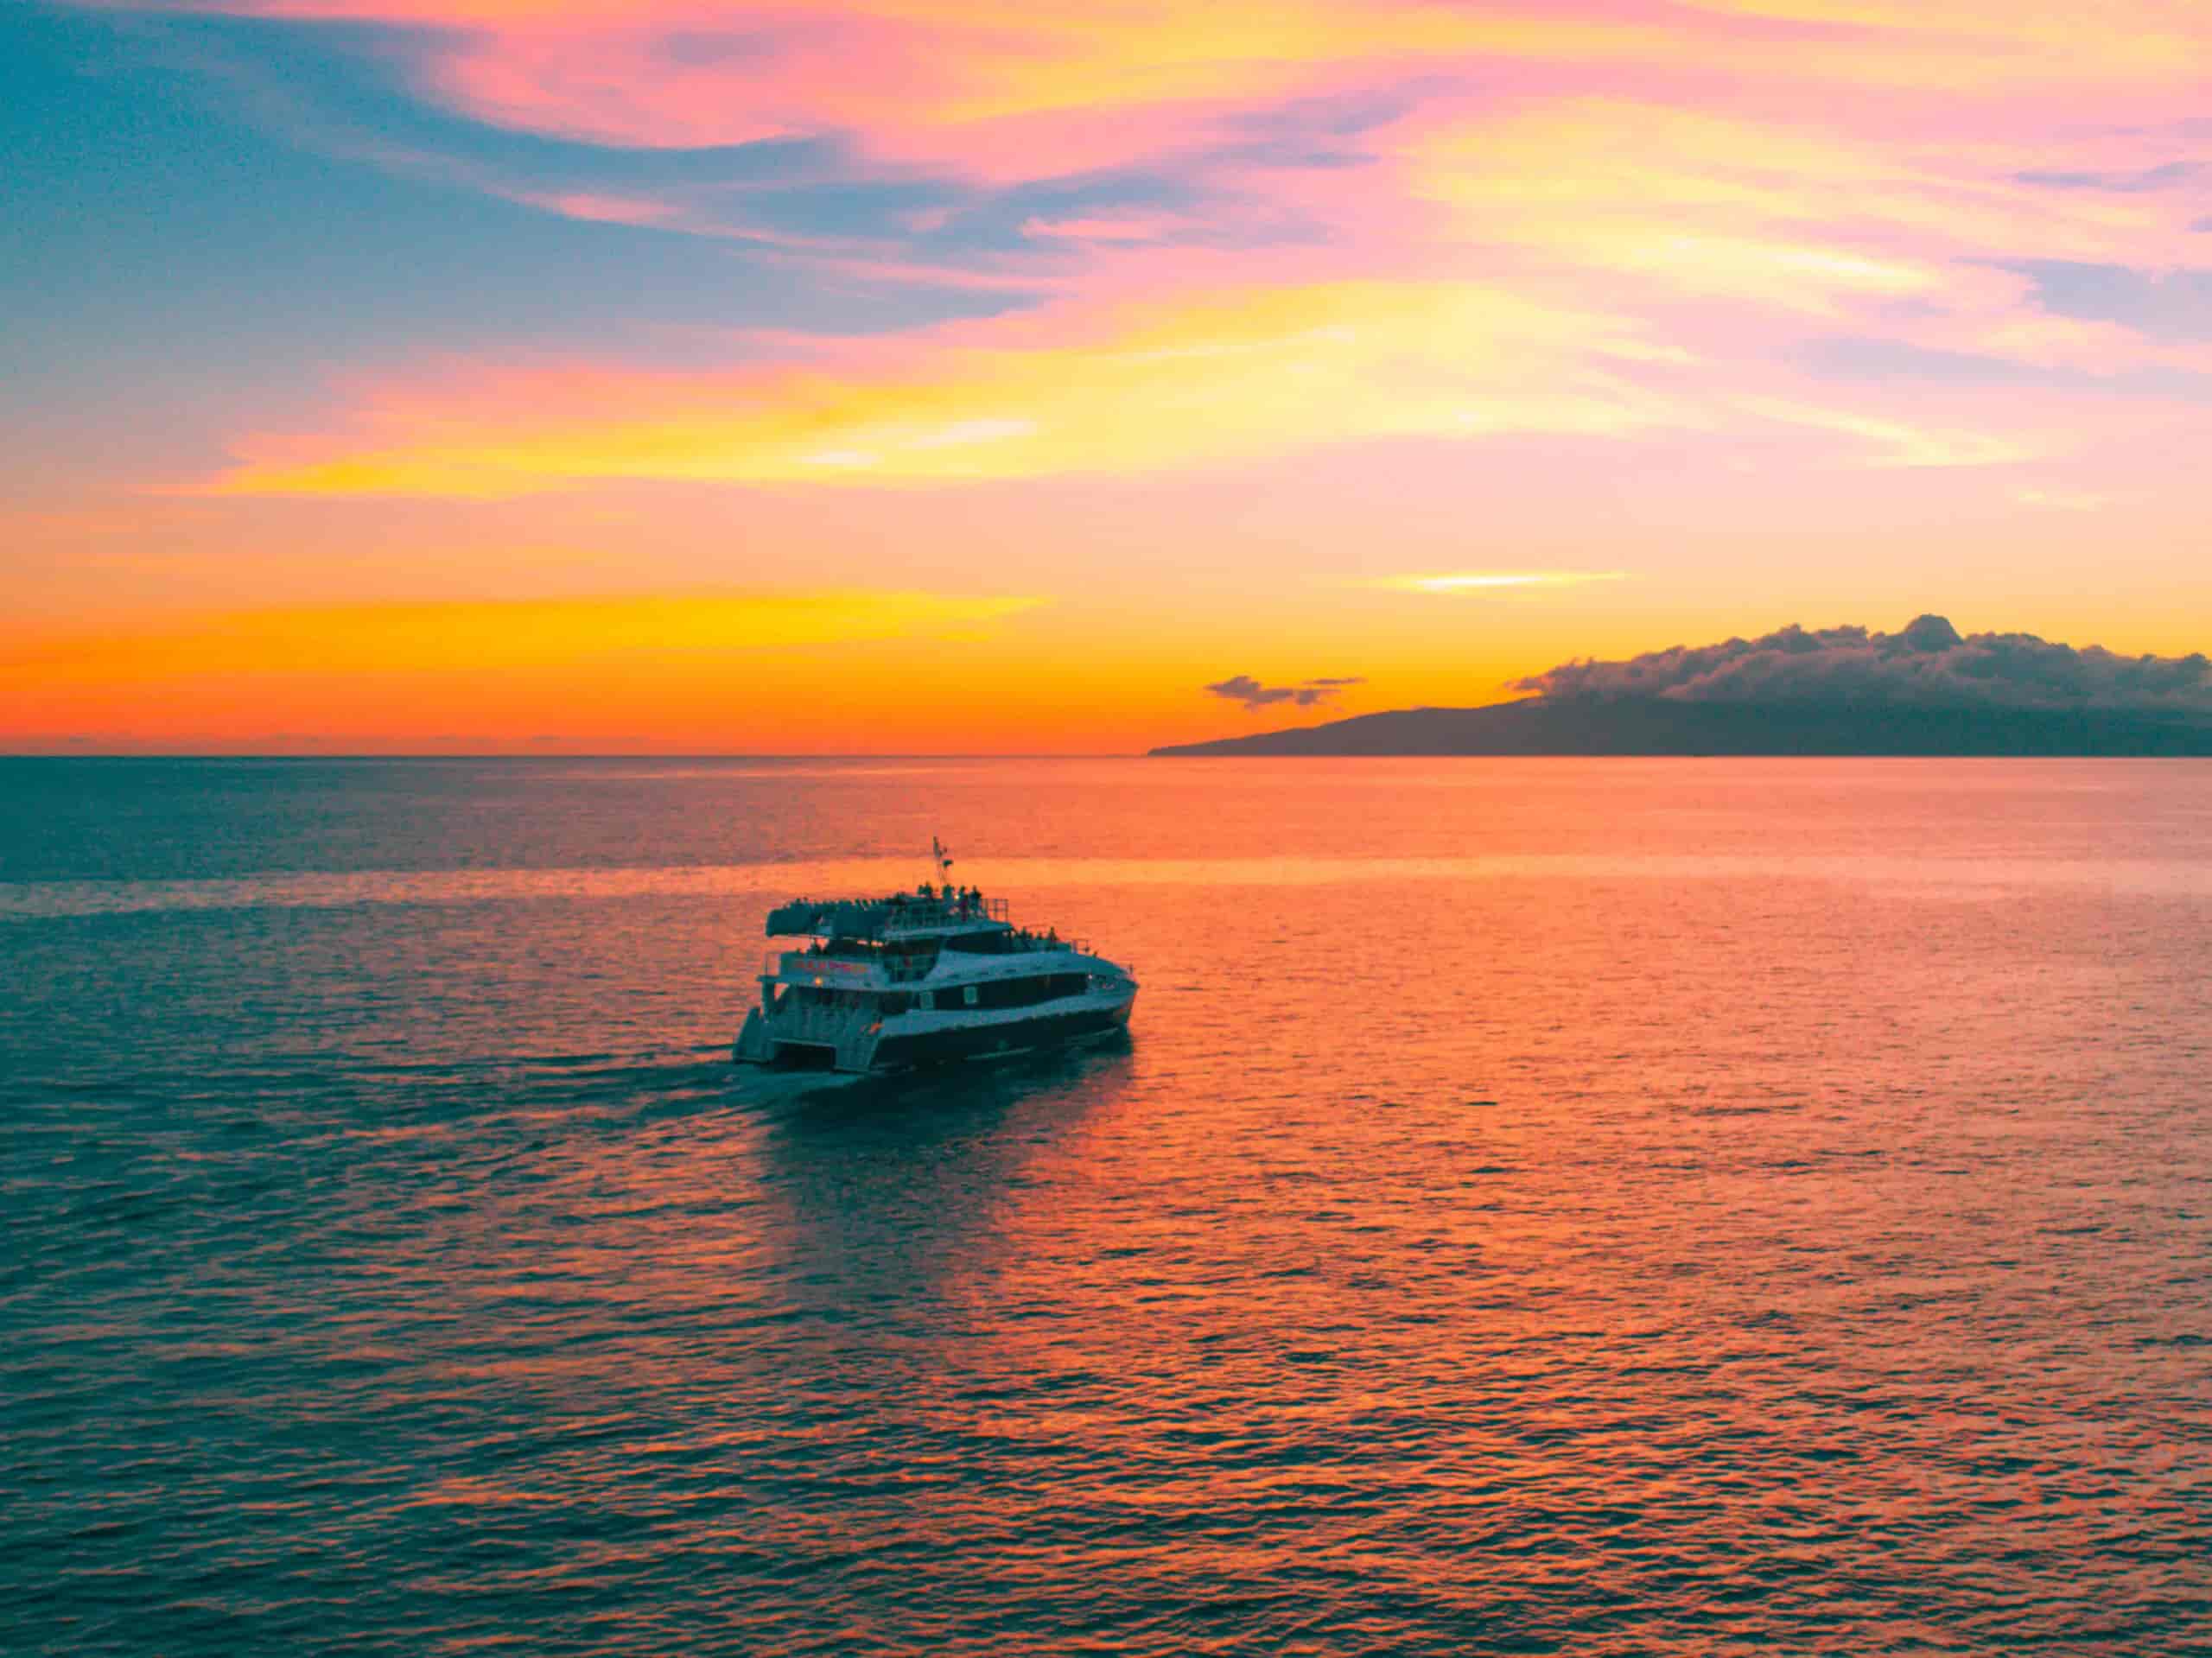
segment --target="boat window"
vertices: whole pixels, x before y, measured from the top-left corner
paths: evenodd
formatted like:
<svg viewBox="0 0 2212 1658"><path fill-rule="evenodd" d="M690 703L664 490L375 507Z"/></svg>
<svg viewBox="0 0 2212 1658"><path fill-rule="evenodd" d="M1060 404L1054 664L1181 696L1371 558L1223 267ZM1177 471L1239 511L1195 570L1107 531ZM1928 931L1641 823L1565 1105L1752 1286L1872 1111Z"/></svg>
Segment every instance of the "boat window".
<svg viewBox="0 0 2212 1658"><path fill-rule="evenodd" d="M942 1010L957 1007L1004 1009L1033 1006L1084 994L1094 982L1087 974L1061 973L1020 977L995 979L962 987L941 988L931 993L925 1005Z"/></svg>

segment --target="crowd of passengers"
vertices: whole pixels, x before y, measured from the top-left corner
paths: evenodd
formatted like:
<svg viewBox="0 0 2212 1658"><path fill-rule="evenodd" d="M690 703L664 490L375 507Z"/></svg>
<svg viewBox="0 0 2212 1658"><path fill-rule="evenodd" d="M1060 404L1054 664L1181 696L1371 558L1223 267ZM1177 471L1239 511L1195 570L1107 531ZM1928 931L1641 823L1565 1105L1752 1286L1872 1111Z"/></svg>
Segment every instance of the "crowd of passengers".
<svg viewBox="0 0 2212 1658"><path fill-rule="evenodd" d="M926 881L918 885L914 899L924 905L943 905L963 918L973 913L981 915L984 909L982 894L978 887L965 886L956 889L949 881L940 890ZM889 902L895 908L903 908L910 901L904 893L893 895Z"/></svg>
<svg viewBox="0 0 2212 1658"><path fill-rule="evenodd" d="M948 882L941 889L927 882L919 884L911 899L905 893L893 894L887 905L897 912L911 904L944 906L960 919L987 915L984 897L978 886L955 887ZM817 940L809 945L804 953L810 956L858 956L876 954L876 948L846 940ZM1057 947L1061 943L1055 926L1041 936L1022 930L1011 935L1008 942Z"/></svg>

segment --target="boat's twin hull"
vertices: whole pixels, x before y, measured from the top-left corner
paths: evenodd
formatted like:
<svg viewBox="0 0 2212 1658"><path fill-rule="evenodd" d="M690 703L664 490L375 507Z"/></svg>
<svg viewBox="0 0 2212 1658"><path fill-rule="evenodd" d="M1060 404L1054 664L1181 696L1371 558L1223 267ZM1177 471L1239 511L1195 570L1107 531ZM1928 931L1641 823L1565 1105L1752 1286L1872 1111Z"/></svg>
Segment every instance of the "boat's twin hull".
<svg viewBox="0 0 2212 1658"><path fill-rule="evenodd" d="M1127 1026L1134 999L1119 1006L1053 1013L1001 1024L960 1026L933 1032L886 1037L878 1044L870 1069L877 1071L998 1057L1056 1047L1113 1033Z"/></svg>
<svg viewBox="0 0 2212 1658"><path fill-rule="evenodd" d="M832 1043L779 1033L774 1022L755 1009L747 1020L733 1053L736 1062L764 1064L828 1062L832 1069L859 1073L880 1073L923 1066L992 1058L1063 1046L1109 1035L1128 1026L1135 999L1134 988L1116 996L1090 995L1043 1006L1013 1016L896 1020L867 1040Z"/></svg>

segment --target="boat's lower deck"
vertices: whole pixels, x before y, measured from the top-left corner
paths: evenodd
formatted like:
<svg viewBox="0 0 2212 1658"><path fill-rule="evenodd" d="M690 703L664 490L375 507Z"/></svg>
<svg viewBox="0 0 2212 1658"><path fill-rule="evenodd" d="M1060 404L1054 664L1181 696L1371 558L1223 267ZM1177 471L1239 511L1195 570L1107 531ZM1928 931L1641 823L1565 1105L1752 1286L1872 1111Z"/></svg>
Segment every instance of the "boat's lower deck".
<svg viewBox="0 0 2212 1658"><path fill-rule="evenodd" d="M818 1018L752 1011L734 1047L734 1058L739 1063L823 1065L842 1071L874 1072L1011 1055L1059 1046L1109 1034L1128 1024L1137 988L1127 983L1096 988L1038 1005L1004 1009L922 1010L865 1023L856 1020L829 1024Z"/></svg>

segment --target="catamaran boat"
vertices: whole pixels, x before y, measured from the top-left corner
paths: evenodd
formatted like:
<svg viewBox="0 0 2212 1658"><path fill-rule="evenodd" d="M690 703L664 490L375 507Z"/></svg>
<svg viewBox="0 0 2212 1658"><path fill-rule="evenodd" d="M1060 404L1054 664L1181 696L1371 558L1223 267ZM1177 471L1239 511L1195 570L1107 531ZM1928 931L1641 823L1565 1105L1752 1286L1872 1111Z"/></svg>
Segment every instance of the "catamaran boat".
<svg viewBox="0 0 2212 1658"><path fill-rule="evenodd" d="M943 880L887 897L793 900L770 912L766 935L805 943L768 953L760 979L761 1002L746 1019L733 1054L737 1063L825 1065L843 1072L883 1072L947 1061L994 1058L1109 1036L1127 1026L1138 986L1128 970L1092 953L1085 942L1016 927L1003 901ZM951 862L933 842L941 879Z"/></svg>

